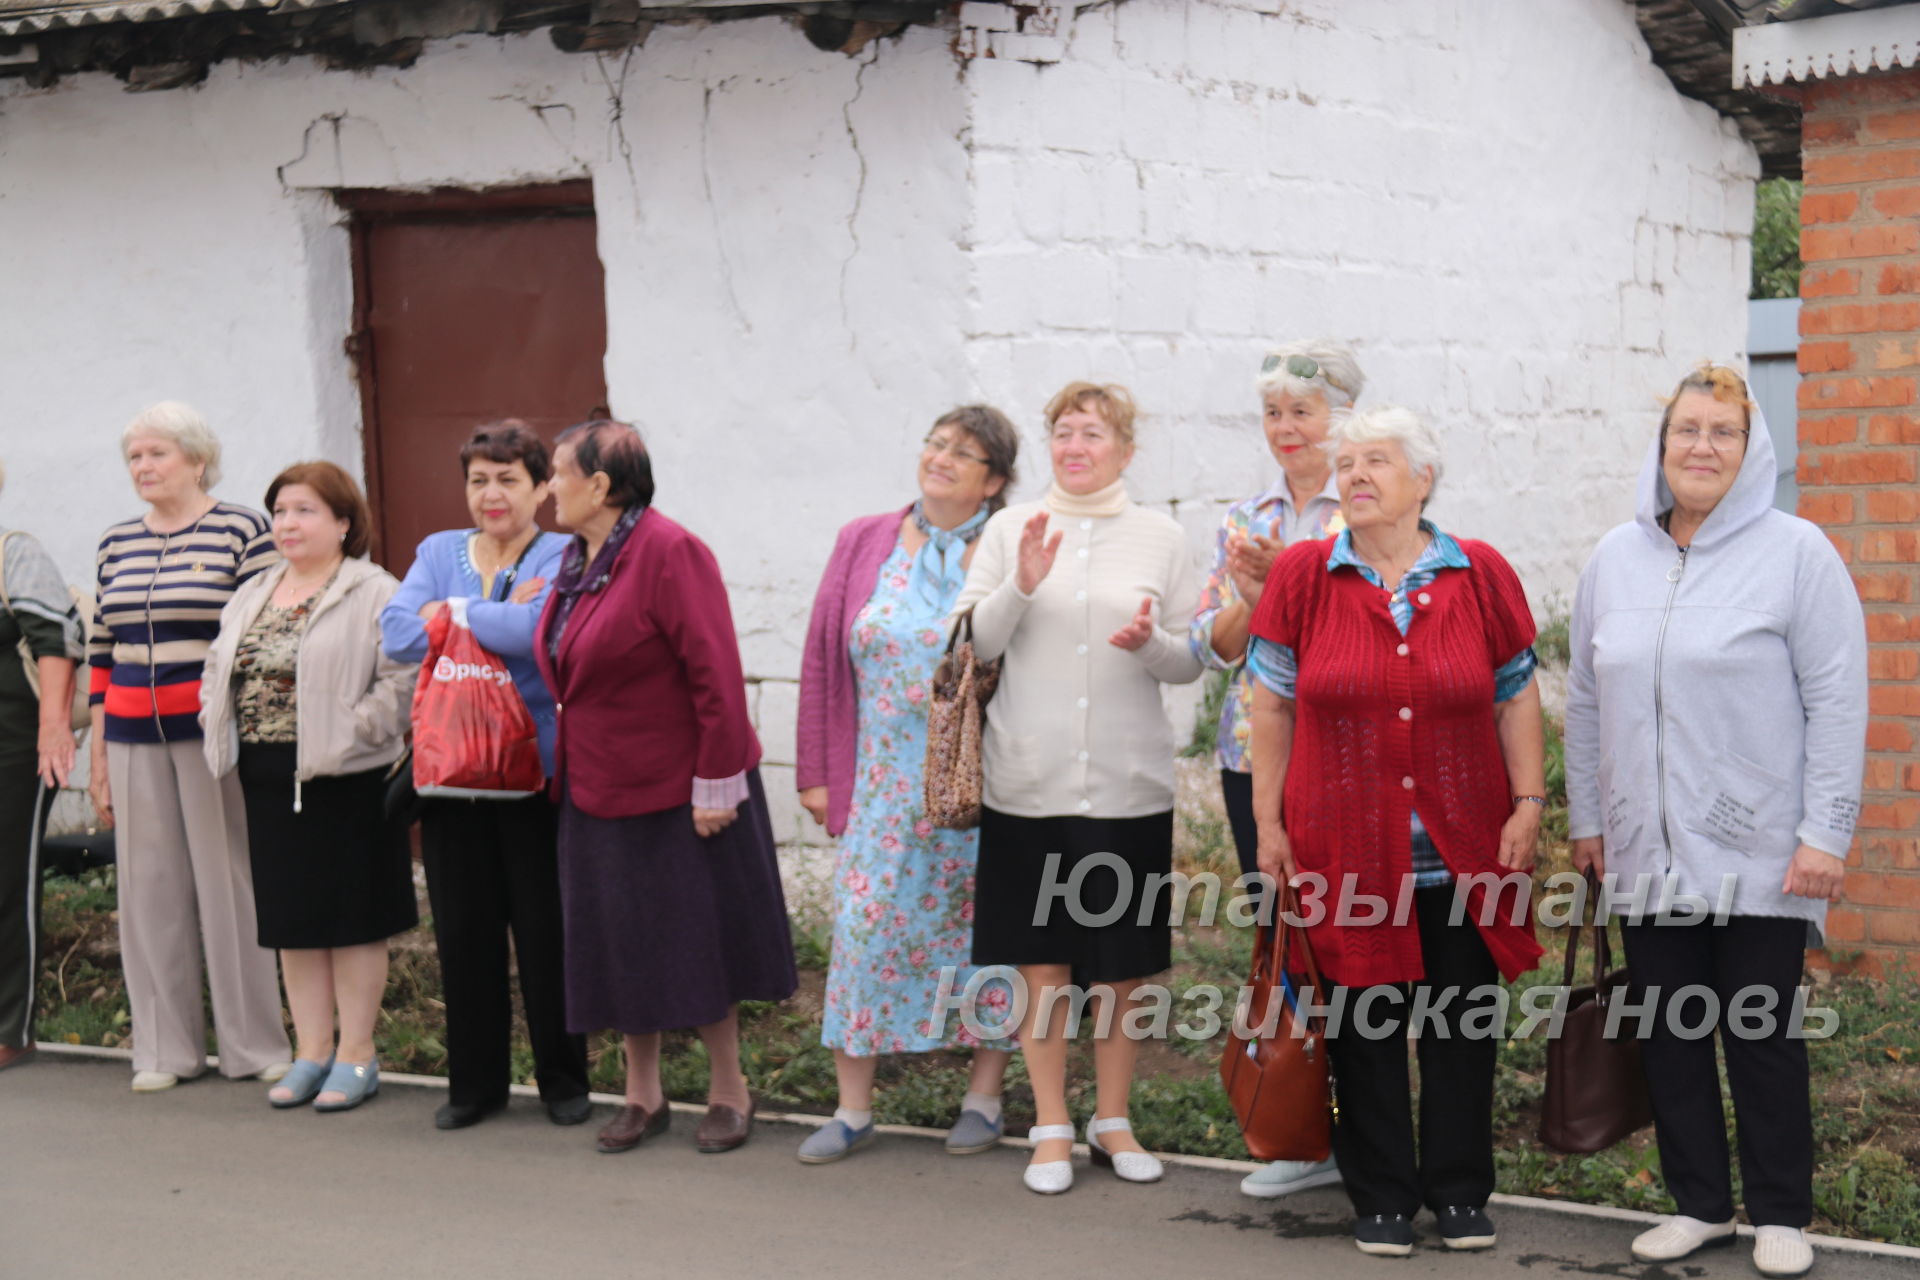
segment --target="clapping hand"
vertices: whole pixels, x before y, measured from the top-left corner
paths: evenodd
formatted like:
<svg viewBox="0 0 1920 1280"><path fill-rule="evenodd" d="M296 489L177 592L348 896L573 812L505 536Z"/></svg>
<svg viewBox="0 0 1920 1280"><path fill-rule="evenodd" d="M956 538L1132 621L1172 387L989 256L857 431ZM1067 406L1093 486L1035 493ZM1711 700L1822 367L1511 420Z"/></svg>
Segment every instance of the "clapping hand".
<svg viewBox="0 0 1920 1280"><path fill-rule="evenodd" d="M1151 613L1153 603L1151 597L1143 599L1140 608L1128 624L1109 637L1109 644L1130 652L1140 650L1150 639L1154 629Z"/></svg>
<svg viewBox="0 0 1920 1280"><path fill-rule="evenodd" d="M1043 511L1033 516L1023 528L1019 544L1016 586L1023 596L1032 594L1051 570L1064 533L1056 531L1051 538L1047 537L1048 514Z"/></svg>
<svg viewBox="0 0 1920 1280"><path fill-rule="evenodd" d="M1229 534L1226 547L1228 572L1241 598L1251 607L1258 604L1275 557L1283 545L1278 538L1236 531Z"/></svg>

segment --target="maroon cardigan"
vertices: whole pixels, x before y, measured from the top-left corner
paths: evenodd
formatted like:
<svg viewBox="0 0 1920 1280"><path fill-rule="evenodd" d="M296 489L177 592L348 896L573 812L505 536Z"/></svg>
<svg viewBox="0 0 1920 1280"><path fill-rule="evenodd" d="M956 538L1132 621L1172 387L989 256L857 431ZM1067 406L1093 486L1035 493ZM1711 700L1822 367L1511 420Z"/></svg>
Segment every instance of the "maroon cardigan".
<svg viewBox="0 0 1920 1280"><path fill-rule="evenodd" d="M727 779L757 765L762 753L748 713L738 643L719 566L704 542L651 508L642 515L615 561L607 586L578 600L562 634L557 664L549 656L548 635L559 595L551 595L539 622L535 650L541 673L555 694L557 707L554 792L596 818L630 817L690 804L693 778Z"/></svg>
<svg viewBox="0 0 1920 1280"><path fill-rule="evenodd" d="M856 519L841 529L816 594L804 648L797 719L796 790L823 785L828 788L828 834L841 835L847 824L856 769L857 691L849 645L852 621L873 594L879 570L898 543L901 525L912 504L900 510Z"/></svg>

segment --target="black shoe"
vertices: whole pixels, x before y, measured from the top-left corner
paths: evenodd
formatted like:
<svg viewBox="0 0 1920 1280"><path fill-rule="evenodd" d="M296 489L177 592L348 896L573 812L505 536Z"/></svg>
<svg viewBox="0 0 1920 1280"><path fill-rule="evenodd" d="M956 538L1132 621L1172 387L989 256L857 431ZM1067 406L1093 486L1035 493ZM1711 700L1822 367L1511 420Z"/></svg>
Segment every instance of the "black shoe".
<svg viewBox="0 0 1920 1280"><path fill-rule="evenodd" d="M1435 1212L1445 1247L1455 1250L1476 1250L1492 1248L1496 1241L1496 1230L1483 1208L1464 1206L1449 1206Z"/></svg>
<svg viewBox="0 0 1920 1280"><path fill-rule="evenodd" d="M460 1103L450 1102L442 1105L435 1111L434 1122L437 1129L444 1130L458 1130L477 1124L488 1116L504 1109L507 1105L507 1099L501 1099L480 1103Z"/></svg>
<svg viewBox="0 0 1920 1280"><path fill-rule="evenodd" d="M1413 1227L1404 1214L1375 1214L1358 1217L1354 1229L1354 1240L1357 1248L1364 1253L1379 1256L1406 1256L1411 1253L1415 1239Z"/></svg>
<svg viewBox="0 0 1920 1280"><path fill-rule="evenodd" d="M590 1117L593 1105L587 1093L571 1097L547 1102L546 1107L549 1118L553 1124L567 1126L581 1124Z"/></svg>

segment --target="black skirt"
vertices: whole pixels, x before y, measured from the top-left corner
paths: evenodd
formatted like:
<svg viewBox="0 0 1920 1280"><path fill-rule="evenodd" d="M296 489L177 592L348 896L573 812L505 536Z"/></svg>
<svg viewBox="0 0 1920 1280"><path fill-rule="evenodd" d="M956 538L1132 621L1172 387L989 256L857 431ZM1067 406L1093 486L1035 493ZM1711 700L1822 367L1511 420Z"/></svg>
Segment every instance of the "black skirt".
<svg viewBox="0 0 1920 1280"><path fill-rule="evenodd" d="M387 820L384 809L386 767L351 774L310 779L301 784L301 813L293 811L296 747L292 744L241 744L238 767L247 813L247 828L260 946L279 950L324 949L381 941L415 926L418 916L406 828Z"/></svg>
<svg viewBox="0 0 1920 1280"><path fill-rule="evenodd" d="M1075 984L1126 981L1161 973L1171 965L1170 890L1164 881L1172 866L1173 811L1132 818L1018 817L983 808L980 830L972 958L977 965L1070 964ZM1049 880L1059 889L1070 884L1077 864L1101 853L1116 855L1125 872L1104 858L1088 867L1075 891L1051 894L1041 923L1035 924L1036 907ZM1047 870L1048 855L1061 855L1051 877Z"/></svg>

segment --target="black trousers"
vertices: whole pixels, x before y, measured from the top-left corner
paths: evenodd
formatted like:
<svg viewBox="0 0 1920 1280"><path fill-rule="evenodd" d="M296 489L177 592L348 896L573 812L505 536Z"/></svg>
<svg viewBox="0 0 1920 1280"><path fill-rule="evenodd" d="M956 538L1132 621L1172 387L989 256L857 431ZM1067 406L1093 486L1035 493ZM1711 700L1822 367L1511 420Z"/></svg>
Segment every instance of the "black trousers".
<svg viewBox="0 0 1920 1280"><path fill-rule="evenodd" d="M557 863L557 812L543 796L513 801L429 800L422 815L422 853L443 977L451 1102L482 1105L504 1100L509 1091L512 1018L508 940L510 933L540 1094L549 1103L588 1093L585 1037L566 1032L562 918Z"/></svg>
<svg viewBox="0 0 1920 1280"><path fill-rule="evenodd" d="M1220 772L1221 786L1225 810L1242 874L1251 874L1257 871L1257 825L1253 808L1252 777L1251 772L1241 772L1222 768Z"/></svg>
<svg viewBox="0 0 1920 1280"><path fill-rule="evenodd" d="M37 856L54 793L42 792L36 771L37 754L11 752L0 758L0 1045L18 1048L33 1044L33 1019L36 997L42 870Z"/></svg>
<svg viewBox="0 0 1920 1280"><path fill-rule="evenodd" d="M1635 1002L1654 996L1655 1025L1642 1045L1664 1178L1681 1214L1713 1223L1734 1217L1727 1136L1712 1032L1690 1039L1675 1034L1667 1015L1682 987L1697 986L1712 990L1723 1014L1717 1029L1732 1094L1747 1218L1756 1226L1806 1227L1812 1219L1813 1155L1809 1065L1805 1040L1791 1038L1793 1001L1802 977L1807 924L1794 918L1731 916L1722 925L1666 926L1645 922L1622 927ZM1725 1014L1737 992L1756 987L1773 990L1776 1001L1771 1035L1755 1038L1730 1031ZM1699 995L1680 1000L1679 1024L1697 1029L1705 1019L1705 1001Z"/></svg>
<svg viewBox="0 0 1920 1280"><path fill-rule="evenodd" d="M1470 1037L1460 1025L1469 1011L1493 1005L1500 974L1470 917L1455 926L1447 923L1455 889L1448 885L1413 892L1426 977L1420 983L1346 988L1345 1018L1328 1042L1339 1116L1333 1132L1333 1147L1355 1214L1416 1214L1422 1204L1437 1210L1450 1206L1483 1207L1495 1188L1491 1104L1500 1033ZM1420 1080L1417 1150L1412 1109L1407 1043L1410 1014L1421 988L1428 988L1430 1005L1437 1006L1449 987L1454 997L1415 1037ZM1355 1021L1356 1004L1366 991L1377 991L1366 1019L1371 1037ZM1385 992L1396 991L1404 998L1393 1001Z"/></svg>

